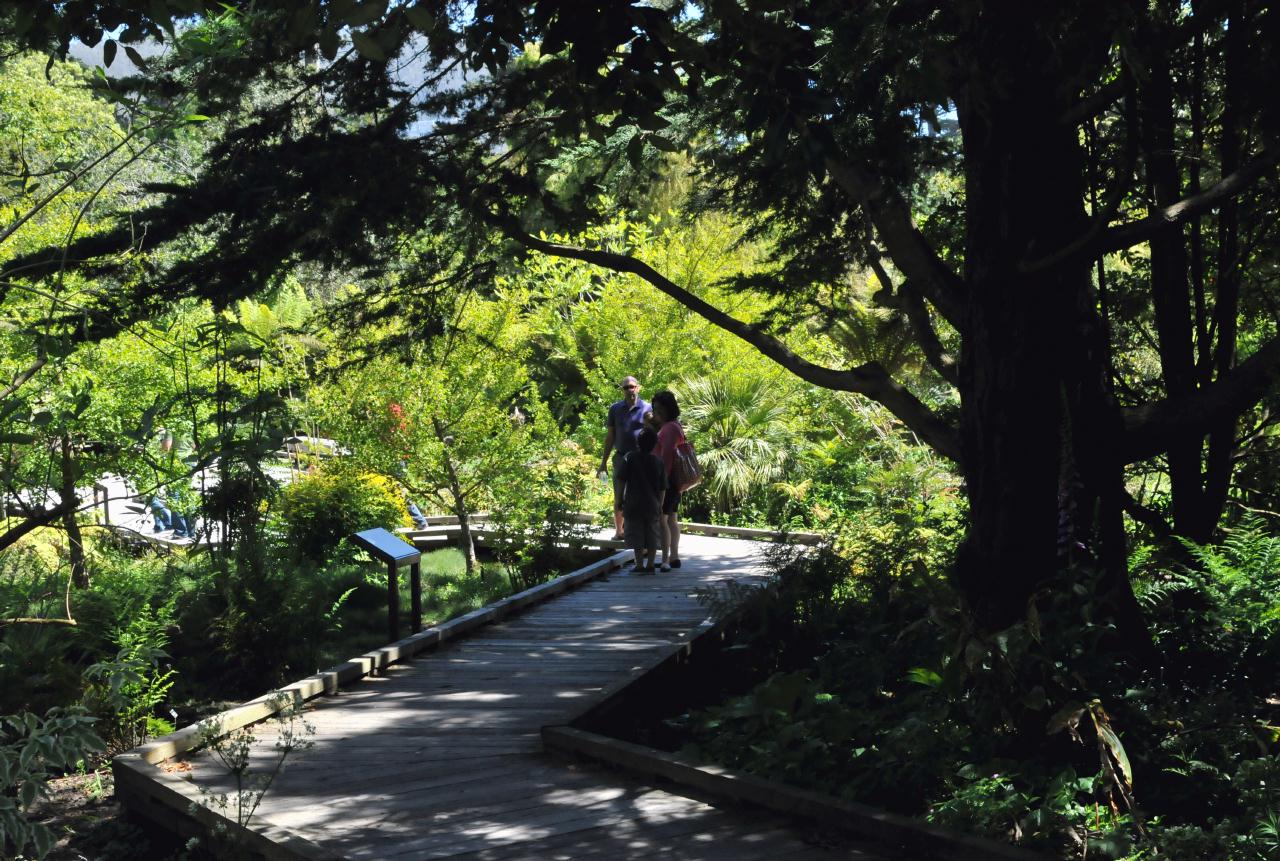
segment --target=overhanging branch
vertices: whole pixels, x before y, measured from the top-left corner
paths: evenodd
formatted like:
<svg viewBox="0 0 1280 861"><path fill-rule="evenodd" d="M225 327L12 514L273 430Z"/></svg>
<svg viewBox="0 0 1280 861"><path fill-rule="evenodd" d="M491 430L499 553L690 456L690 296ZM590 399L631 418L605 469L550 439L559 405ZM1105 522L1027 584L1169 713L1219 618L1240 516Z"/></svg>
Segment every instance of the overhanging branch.
<svg viewBox="0 0 1280 861"><path fill-rule="evenodd" d="M866 211L896 268L910 280L952 326L962 332L964 328L964 300L968 290L964 281L947 266L911 221L909 205L900 195L860 169L828 157L825 164L826 169L835 182Z"/></svg>
<svg viewBox="0 0 1280 861"><path fill-rule="evenodd" d="M1111 228L1103 233L1095 250L1099 253L1114 252L1148 240L1165 230L1179 226L1208 211L1245 190L1276 164L1275 150L1265 150L1256 157L1206 190L1151 213L1145 218Z"/></svg>
<svg viewBox="0 0 1280 861"><path fill-rule="evenodd" d="M961 459L958 433L892 377L875 361L851 369L839 370L817 365L797 355L774 337L759 329L734 318L677 285L645 263L628 255L555 243L508 226L503 228L506 235L525 246L544 254L583 261L612 270L636 275L713 324L737 336L801 379L824 388L862 394L884 405L925 443L941 454L959 463Z"/></svg>
<svg viewBox="0 0 1280 861"><path fill-rule="evenodd" d="M1049 256L1029 263L1020 268L1025 272L1033 273L1056 267L1082 258L1091 259L1148 241L1166 230L1174 229L1211 210L1244 191L1276 165L1276 149L1264 151L1243 166L1204 191L1152 212L1147 217L1106 229L1093 229L1070 244Z"/></svg>
<svg viewBox="0 0 1280 861"><path fill-rule="evenodd" d="M18 525L0 535L0 550L9 547L34 530L57 520L69 513L76 510L79 504L79 498L71 497L51 508L36 512L28 516Z"/></svg>
<svg viewBox="0 0 1280 861"><path fill-rule="evenodd" d="M1166 451L1171 442L1191 434L1203 434L1226 416L1237 417L1256 404L1280 379L1280 335L1270 341L1239 365L1210 385L1179 401L1166 400L1123 410L1126 438L1121 454L1126 464L1150 458Z"/></svg>
<svg viewBox="0 0 1280 861"><path fill-rule="evenodd" d="M869 264L883 286L898 297L903 310L916 334L917 340L928 362L952 386L959 387L958 369L954 358L945 352L931 321L923 298L908 278L895 290L889 275L882 265L877 249L869 248Z"/></svg>
<svg viewBox="0 0 1280 861"><path fill-rule="evenodd" d="M16 374L11 384L4 389L0 391L0 401L6 399L15 393L38 372L47 364L47 357L41 355L32 364L22 371Z"/></svg>

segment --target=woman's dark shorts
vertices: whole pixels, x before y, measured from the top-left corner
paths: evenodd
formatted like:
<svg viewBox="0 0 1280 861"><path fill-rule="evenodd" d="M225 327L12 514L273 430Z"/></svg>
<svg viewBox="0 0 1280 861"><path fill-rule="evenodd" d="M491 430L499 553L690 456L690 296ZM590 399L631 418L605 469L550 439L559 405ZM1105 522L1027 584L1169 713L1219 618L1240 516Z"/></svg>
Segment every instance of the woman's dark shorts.
<svg viewBox="0 0 1280 861"><path fill-rule="evenodd" d="M663 514L671 514L676 512L682 495L681 492L675 489L673 477L669 475L668 480L668 485L661 510Z"/></svg>

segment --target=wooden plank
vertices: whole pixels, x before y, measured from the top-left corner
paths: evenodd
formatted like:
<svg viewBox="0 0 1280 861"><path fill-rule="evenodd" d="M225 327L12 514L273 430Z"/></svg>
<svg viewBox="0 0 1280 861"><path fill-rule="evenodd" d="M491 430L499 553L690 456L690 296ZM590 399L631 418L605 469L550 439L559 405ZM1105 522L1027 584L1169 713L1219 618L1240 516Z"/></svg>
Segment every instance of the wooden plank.
<svg viewBox="0 0 1280 861"><path fill-rule="evenodd" d="M169 824L173 824L176 817L187 817L202 825L228 833L236 842L269 861L339 861L341 857L325 847L287 829L279 827L262 816L256 817L251 828L246 828L204 805L197 789L184 780L155 768L138 754L123 754L113 759L112 768L117 797L134 812L141 813L154 821L160 816Z"/></svg>
<svg viewBox="0 0 1280 861"><path fill-rule="evenodd" d="M647 816L658 818L700 815L705 806L681 797L658 792L656 797L641 803L636 799L625 799L575 807L544 805L512 809L509 821L494 818L495 811L479 808L474 816L454 830L443 830L411 836L390 832L390 825L404 821L413 821L419 814L411 809L377 820L377 831L360 834L348 832L346 839L324 839L323 844L345 852L356 838L361 845L377 848L379 857L441 858L490 846L524 842L535 837L544 837L616 824Z"/></svg>
<svg viewBox="0 0 1280 861"><path fill-rule="evenodd" d="M784 533L774 530L755 528L724 526L724 525L680 521L681 534L698 534L712 536L728 536L754 539L775 540L787 539L789 543L807 545L820 543L825 537L818 533L799 531Z"/></svg>
<svg viewBox="0 0 1280 861"><path fill-rule="evenodd" d="M369 807L371 802L378 802L380 811L387 809L386 800L408 797L414 807L423 810L452 810L465 804L490 803L506 798L520 797L534 791L546 791L557 786L556 781L563 778L564 770L549 763L537 769L493 768L468 775L434 775L376 783L351 781L334 782L323 784L324 792L313 792L293 798L285 798L283 791L272 807L273 821L287 825L286 816L298 812L306 814L326 799L343 806ZM344 817L345 824L351 825L352 821Z"/></svg>

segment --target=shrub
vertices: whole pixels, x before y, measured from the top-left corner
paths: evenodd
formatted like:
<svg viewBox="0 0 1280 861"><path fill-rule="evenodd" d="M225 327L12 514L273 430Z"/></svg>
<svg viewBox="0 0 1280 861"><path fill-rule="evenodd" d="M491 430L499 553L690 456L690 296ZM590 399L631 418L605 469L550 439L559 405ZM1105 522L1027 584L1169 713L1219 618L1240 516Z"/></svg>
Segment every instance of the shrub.
<svg viewBox="0 0 1280 861"><path fill-rule="evenodd" d="M151 732L169 725L155 713L174 684L175 671L167 666L168 620L144 606L137 616L116 631L113 638L119 648L114 658L94 664L85 671L86 682L85 703L98 718L98 727L111 753L127 750L144 742Z"/></svg>
<svg viewBox="0 0 1280 861"><path fill-rule="evenodd" d="M337 464L290 485L282 491L275 511L288 546L300 556L318 562L330 558L350 534L374 527L392 528L409 525L407 506L401 493L390 479L374 473L356 471Z"/></svg>
<svg viewBox="0 0 1280 861"><path fill-rule="evenodd" d="M70 657L79 632L68 626L49 624L0 624L0 714L19 711L43 712L49 708L68 704L76 699L79 671ZM54 531L41 529L26 537L19 543L0 553L0 615L7 619L21 618L62 619L67 613L68 568L59 566L48 539Z"/></svg>

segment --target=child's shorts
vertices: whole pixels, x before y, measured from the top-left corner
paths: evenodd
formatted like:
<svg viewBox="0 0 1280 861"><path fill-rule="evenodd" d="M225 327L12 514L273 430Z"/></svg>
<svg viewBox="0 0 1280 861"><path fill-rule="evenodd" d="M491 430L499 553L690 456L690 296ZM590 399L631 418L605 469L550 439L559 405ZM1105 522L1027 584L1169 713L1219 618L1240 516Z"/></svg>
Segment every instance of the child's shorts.
<svg viewBox="0 0 1280 861"><path fill-rule="evenodd" d="M662 541L661 522L659 516L655 514L649 516L627 515L624 522L625 530L625 537L629 546L638 553L643 553L651 549L656 552L661 546Z"/></svg>

